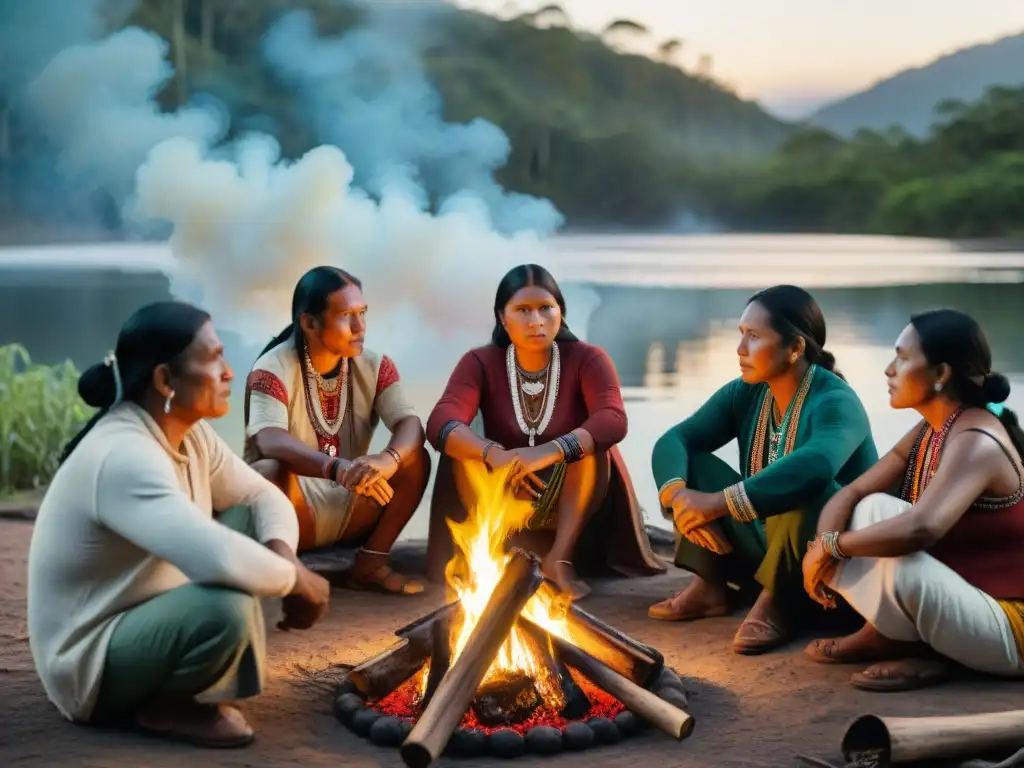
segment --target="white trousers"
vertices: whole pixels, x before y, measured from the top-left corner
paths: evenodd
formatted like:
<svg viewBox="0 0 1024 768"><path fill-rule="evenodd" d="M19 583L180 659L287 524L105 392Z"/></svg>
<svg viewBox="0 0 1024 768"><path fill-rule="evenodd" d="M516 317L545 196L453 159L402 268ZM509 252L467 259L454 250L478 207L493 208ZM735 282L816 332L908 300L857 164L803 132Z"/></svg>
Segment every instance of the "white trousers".
<svg viewBox="0 0 1024 768"><path fill-rule="evenodd" d="M897 558L855 558L841 563L829 585L886 638L901 641L923 641L941 654L971 669L1001 676L1024 676L1024 667L1008 617L993 598L970 584L943 563L922 551ZM888 494L872 494L857 504L850 526L850 530L859 530L906 512L912 505Z"/></svg>

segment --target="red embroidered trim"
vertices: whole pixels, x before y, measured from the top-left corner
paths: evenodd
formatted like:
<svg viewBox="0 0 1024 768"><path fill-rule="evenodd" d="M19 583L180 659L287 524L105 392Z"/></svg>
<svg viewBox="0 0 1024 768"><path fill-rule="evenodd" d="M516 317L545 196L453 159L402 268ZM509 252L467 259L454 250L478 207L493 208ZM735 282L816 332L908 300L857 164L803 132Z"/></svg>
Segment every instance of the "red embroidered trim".
<svg viewBox="0 0 1024 768"><path fill-rule="evenodd" d="M286 406L288 405L288 395L285 386L277 376L266 370L253 370L249 375L246 382L246 389L250 392L260 392L276 399Z"/></svg>
<svg viewBox="0 0 1024 768"><path fill-rule="evenodd" d="M392 385L400 380L400 377L394 362L386 355L382 357L378 372L376 391L378 395Z"/></svg>

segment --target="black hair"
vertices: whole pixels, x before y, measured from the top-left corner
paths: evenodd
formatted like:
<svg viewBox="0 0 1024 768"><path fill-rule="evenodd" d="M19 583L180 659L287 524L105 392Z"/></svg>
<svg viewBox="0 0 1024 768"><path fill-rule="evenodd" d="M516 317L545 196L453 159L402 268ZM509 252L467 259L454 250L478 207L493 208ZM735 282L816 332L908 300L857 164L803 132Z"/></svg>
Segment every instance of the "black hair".
<svg viewBox="0 0 1024 768"><path fill-rule="evenodd" d="M763 290L755 294L748 300L747 305L756 302L767 311L772 328L781 336L784 345L792 344L799 337L805 340L805 356L809 362L832 372L840 378L845 380L840 371L836 369L836 361L833 354L824 349L827 335L826 323L820 307L810 293L800 287L792 285L778 285Z"/></svg>
<svg viewBox="0 0 1024 768"><path fill-rule="evenodd" d="M68 442L60 461L65 461L85 436L114 403L117 396L117 384L114 368L116 364L122 387L122 399L142 405L152 383L153 371L158 365L167 364L176 372L182 362L184 353L200 330L210 319L210 314L188 303L172 301L150 303L136 311L120 329L114 353L116 360L106 361L94 365L84 371L78 382L78 394L89 405L99 409L86 425Z"/></svg>
<svg viewBox="0 0 1024 768"><path fill-rule="evenodd" d="M512 268L500 281L496 291L494 305L495 325L491 335L491 342L495 345L506 349L512 341L501 322L501 316L507 304L518 291L526 287L536 287L544 289L553 296L561 312L562 322L554 340L562 342L574 342L579 340L569 328L565 319L567 314L564 297L558 284L548 270L538 264L525 264Z"/></svg>
<svg viewBox="0 0 1024 768"><path fill-rule="evenodd" d="M291 322L263 348L258 357L291 338L295 341L296 349L301 351L303 347L303 338L300 318L302 314L309 314L320 320L327 307L331 295L351 285L362 288L362 284L359 279L342 269L330 266L318 266L307 271L299 280L294 288L291 309Z"/></svg>
<svg viewBox="0 0 1024 768"><path fill-rule="evenodd" d="M985 408L989 404L1003 403L1009 396L1011 389L1007 376L991 370L992 360L991 350L987 339L979 324L970 315L953 309L937 309L912 316L910 321L918 335L922 351L928 363L933 366L948 365L951 370L950 385L957 400L967 407ZM1024 434L1014 411L1004 407L998 417L1006 430L1020 457L1024 460Z"/></svg>

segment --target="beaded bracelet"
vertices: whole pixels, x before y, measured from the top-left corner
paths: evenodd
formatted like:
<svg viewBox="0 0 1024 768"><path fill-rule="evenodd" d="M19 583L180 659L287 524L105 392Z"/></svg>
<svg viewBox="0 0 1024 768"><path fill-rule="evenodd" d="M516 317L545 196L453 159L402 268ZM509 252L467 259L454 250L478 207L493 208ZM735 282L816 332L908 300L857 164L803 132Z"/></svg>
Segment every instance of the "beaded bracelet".
<svg viewBox="0 0 1024 768"><path fill-rule="evenodd" d="M337 474L339 465L341 460L337 457L333 457L327 462L325 475L326 479L337 482Z"/></svg>
<svg viewBox="0 0 1024 768"><path fill-rule="evenodd" d="M740 482L725 488L723 492L730 514L738 523L751 523L758 519L757 512L745 490L744 483Z"/></svg>
<svg viewBox="0 0 1024 768"><path fill-rule="evenodd" d="M447 440L452 432L458 427L463 425L463 422L456 420L450 420L449 422L445 423L439 432L438 438L437 440L439 452L443 454Z"/></svg>
<svg viewBox="0 0 1024 768"><path fill-rule="evenodd" d="M498 447L498 443L494 441L488 441L482 451L481 460L485 465L489 467L487 464L487 458L489 453L493 448Z"/></svg>
<svg viewBox="0 0 1024 768"><path fill-rule="evenodd" d="M838 543L840 532L836 531L822 533L820 537L823 549L834 559L839 560L847 560L851 558L841 549Z"/></svg>
<svg viewBox="0 0 1024 768"><path fill-rule="evenodd" d="M402 458L400 453L394 448L390 446L385 447L383 452L391 456L396 462L396 463L400 469L402 462Z"/></svg>
<svg viewBox="0 0 1024 768"><path fill-rule="evenodd" d="M554 439L561 449L566 463L574 463L580 461L584 456L584 451L581 443L576 435L571 432Z"/></svg>

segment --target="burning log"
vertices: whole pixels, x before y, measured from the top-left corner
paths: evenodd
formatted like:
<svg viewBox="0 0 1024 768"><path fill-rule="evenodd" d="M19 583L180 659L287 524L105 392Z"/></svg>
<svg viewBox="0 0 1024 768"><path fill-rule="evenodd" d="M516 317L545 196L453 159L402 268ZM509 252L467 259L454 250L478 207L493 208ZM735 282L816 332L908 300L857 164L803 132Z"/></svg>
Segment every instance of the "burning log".
<svg viewBox="0 0 1024 768"><path fill-rule="evenodd" d="M441 607L401 628L394 633L398 636L426 645L432 643L432 627L439 621L451 621L460 610L460 603L456 600Z"/></svg>
<svg viewBox="0 0 1024 768"><path fill-rule="evenodd" d="M378 699L385 696L406 680L419 671L430 655L430 648L422 643L403 638L380 653L350 670L348 679L365 698Z"/></svg>
<svg viewBox="0 0 1024 768"><path fill-rule="evenodd" d="M658 651L622 633L576 605L571 604L566 618L573 643L622 676L643 687L650 687L657 679L664 666L664 658ZM559 600L558 589L546 581L537 592L543 599L555 602Z"/></svg>
<svg viewBox="0 0 1024 768"><path fill-rule="evenodd" d="M493 681L484 684L476 694L472 707L479 723L487 727L508 726L525 721L543 702L532 678L521 672L510 672L503 674Z"/></svg>
<svg viewBox="0 0 1024 768"><path fill-rule="evenodd" d="M868 715L860 717L851 724L842 741L842 751L847 761L854 761L860 756L872 755L880 767L913 762L964 758L1024 747L1024 710L956 716L893 718Z"/></svg>
<svg viewBox="0 0 1024 768"><path fill-rule="evenodd" d="M418 672L431 656L433 646L434 628L438 623L449 627L460 609L457 601L444 606L400 629L395 633L401 638L398 642L352 669L348 678L362 695L370 700L382 698Z"/></svg>
<svg viewBox="0 0 1024 768"><path fill-rule="evenodd" d="M431 628L431 644L430 663L427 684L423 697L422 706L426 708L451 665L451 636L453 611L446 611L438 616Z"/></svg>
<svg viewBox="0 0 1024 768"><path fill-rule="evenodd" d="M569 670L563 662L550 634L528 621L522 620L517 624L532 644L535 655L539 658L546 669L550 680L558 686L563 696L563 702L558 713L567 719L576 719L582 717L590 710L591 702L573 678Z"/></svg>
<svg viewBox="0 0 1024 768"><path fill-rule="evenodd" d="M573 678L560 653L554 646L553 640L549 636L550 651L559 683L567 701L559 714L568 719L575 719L583 717L591 708L591 702Z"/></svg>
<svg viewBox="0 0 1024 768"><path fill-rule="evenodd" d="M411 768L427 768L442 752L456 727L471 704L480 684L527 602L541 584L540 562L537 557L522 550L513 550L499 582L489 597L486 606L462 651L441 682L429 705L425 709L401 749L402 760Z"/></svg>
<svg viewBox="0 0 1024 768"><path fill-rule="evenodd" d="M553 637L555 647L566 664L577 669L599 687L618 698L628 709L678 740L682 740L692 732L694 722L691 715L629 680L586 652L561 638Z"/></svg>

